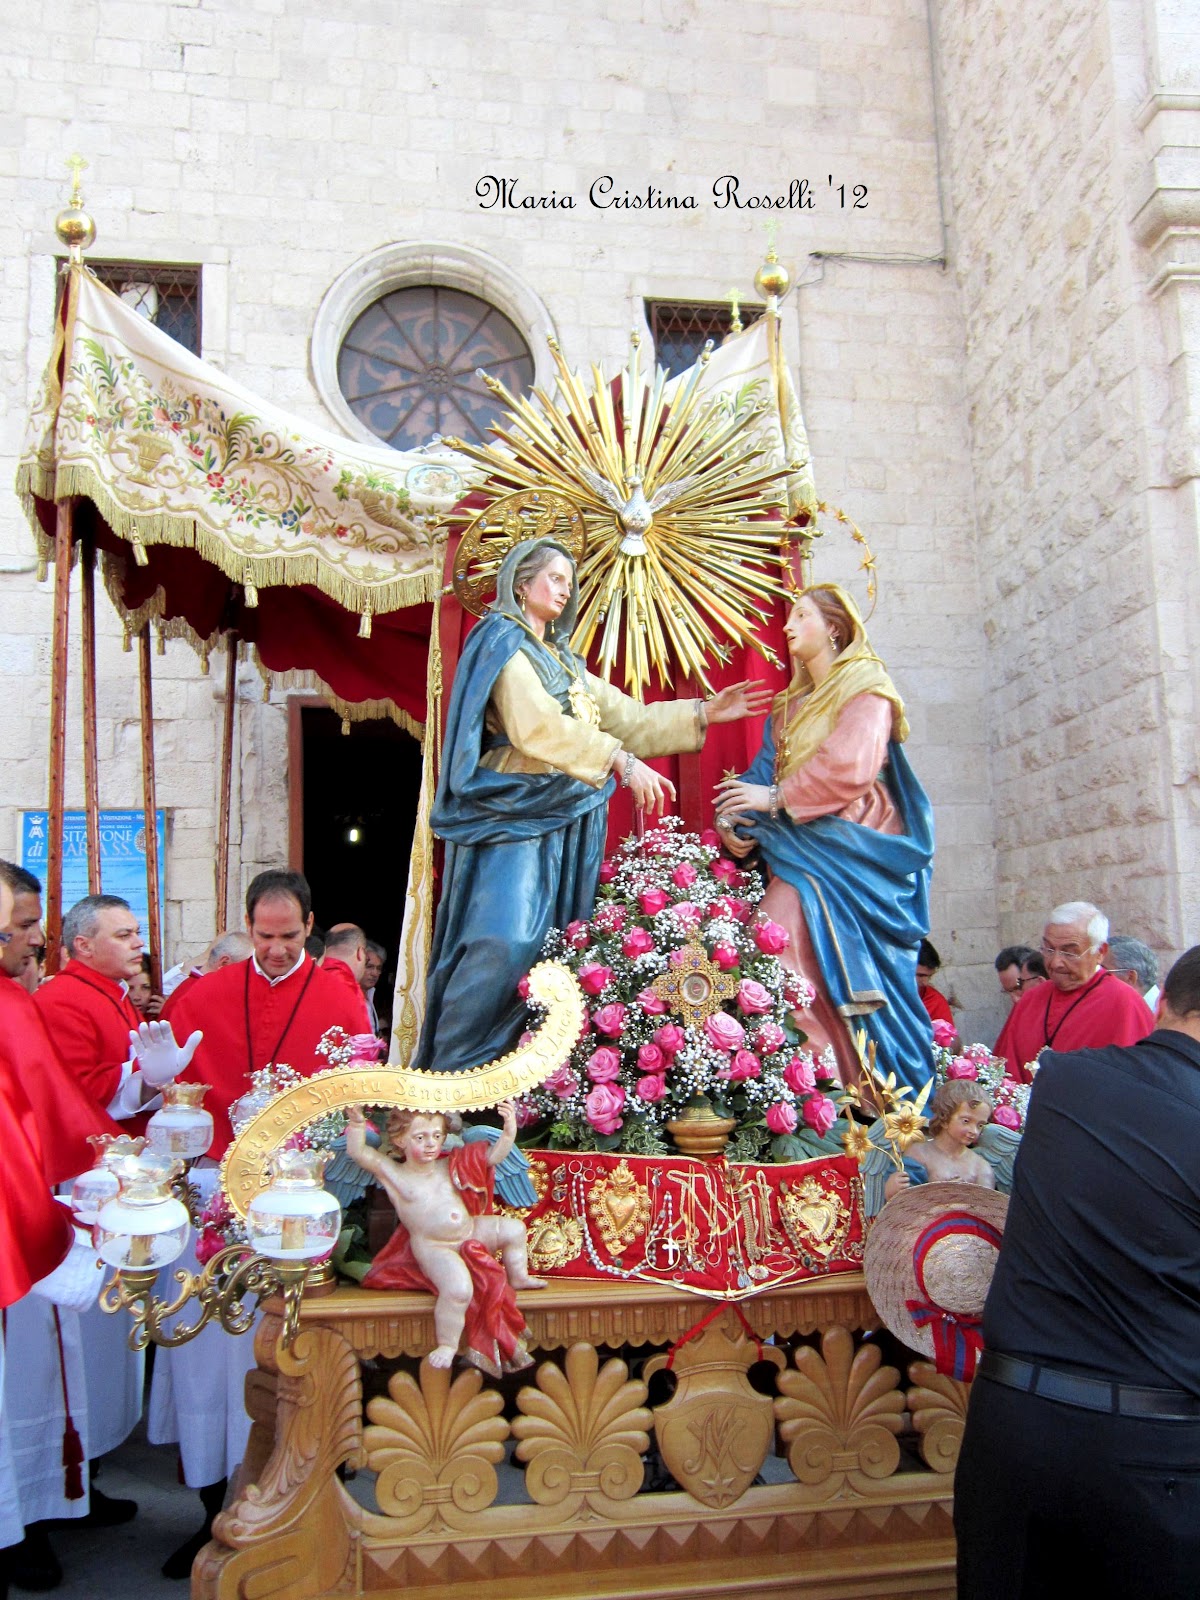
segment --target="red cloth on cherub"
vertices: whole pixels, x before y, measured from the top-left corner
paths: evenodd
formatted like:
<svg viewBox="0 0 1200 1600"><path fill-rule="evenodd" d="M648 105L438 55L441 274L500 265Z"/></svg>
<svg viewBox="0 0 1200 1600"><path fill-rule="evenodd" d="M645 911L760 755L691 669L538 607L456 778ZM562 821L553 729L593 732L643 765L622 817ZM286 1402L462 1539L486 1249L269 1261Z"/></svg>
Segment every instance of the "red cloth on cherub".
<svg viewBox="0 0 1200 1600"><path fill-rule="evenodd" d="M465 1318L463 1357L493 1376L522 1369L532 1364L525 1345L530 1333L502 1263L477 1239L468 1239L458 1248L472 1279L473 1296ZM450 1162L450 1178L472 1217L492 1211L494 1172L488 1161L491 1145L481 1141L456 1148L440 1158ZM408 1230L400 1223L390 1239L376 1256L362 1283L364 1288L435 1290L414 1259Z"/></svg>

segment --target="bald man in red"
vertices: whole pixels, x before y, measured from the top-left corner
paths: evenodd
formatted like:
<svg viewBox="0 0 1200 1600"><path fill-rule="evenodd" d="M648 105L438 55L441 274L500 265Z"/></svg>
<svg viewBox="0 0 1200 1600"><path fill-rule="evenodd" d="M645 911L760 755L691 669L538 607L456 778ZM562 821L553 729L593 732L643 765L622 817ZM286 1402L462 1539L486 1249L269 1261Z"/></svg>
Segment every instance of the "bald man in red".
<svg viewBox="0 0 1200 1600"><path fill-rule="evenodd" d="M1005 1058L1009 1076L1025 1083L1032 1080L1028 1069L1046 1047L1061 1051L1135 1044L1154 1030L1154 1017L1138 993L1114 974L1103 970L1102 961L1108 946L1108 920L1095 906L1085 902L1069 902L1051 911L1040 948L1049 980L1026 989L1012 1011L995 1045L995 1055Z"/></svg>

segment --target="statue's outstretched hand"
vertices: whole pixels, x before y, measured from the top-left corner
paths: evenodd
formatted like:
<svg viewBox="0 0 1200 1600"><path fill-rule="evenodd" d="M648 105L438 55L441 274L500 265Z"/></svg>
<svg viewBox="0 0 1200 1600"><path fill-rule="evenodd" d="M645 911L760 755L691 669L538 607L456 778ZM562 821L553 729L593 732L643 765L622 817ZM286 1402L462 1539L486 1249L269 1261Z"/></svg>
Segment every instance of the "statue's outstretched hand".
<svg viewBox="0 0 1200 1600"><path fill-rule="evenodd" d="M635 758L630 768L627 782L635 807L651 813L658 812L666 814L669 801L673 802L677 796L674 784L642 761ZM613 770L625 783L624 772L626 761L626 752L619 750L613 756Z"/></svg>
<svg viewBox="0 0 1200 1600"><path fill-rule="evenodd" d="M710 725L734 721L753 716L764 715L770 708L775 692L755 680L745 680L725 687L705 703L705 715Z"/></svg>
<svg viewBox="0 0 1200 1600"><path fill-rule="evenodd" d="M722 818L729 818L732 814L750 811L768 812L771 805L771 794L768 786L748 783L739 778L727 778L717 785L714 792L718 817L718 827Z"/></svg>

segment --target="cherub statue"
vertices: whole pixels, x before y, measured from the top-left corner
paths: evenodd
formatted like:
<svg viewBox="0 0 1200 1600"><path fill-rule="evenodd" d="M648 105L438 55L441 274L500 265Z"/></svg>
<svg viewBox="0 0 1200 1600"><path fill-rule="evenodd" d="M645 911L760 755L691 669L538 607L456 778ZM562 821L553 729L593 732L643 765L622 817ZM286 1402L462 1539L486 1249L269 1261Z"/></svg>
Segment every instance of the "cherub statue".
<svg viewBox="0 0 1200 1600"><path fill-rule="evenodd" d="M466 1332L465 1358L495 1375L530 1365L525 1343L529 1332L512 1291L545 1287L545 1281L529 1274L525 1225L518 1219L498 1217L491 1212L494 1172L515 1144L516 1115L512 1101L500 1103L503 1130L494 1144L473 1141L442 1155L447 1132L460 1132L460 1119L451 1113L392 1111L386 1127L398 1160L368 1146L366 1117L360 1107L348 1112L346 1152L381 1184L396 1210L400 1224L363 1279L364 1288L424 1288L434 1293L435 1347L429 1358L432 1367L450 1367Z"/></svg>
<svg viewBox="0 0 1200 1600"><path fill-rule="evenodd" d="M984 1088L973 1079L949 1079L939 1087L931 1102L927 1139L907 1149L906 1159L924 1168L929 1182L960 1181L994 1189L997 1181L991 1163L971 1149L994 1112L993 1102ZM911 1184L911 1180L906 1172L895 1172L887 1181L884 1192L888 1200Z"/></svg>

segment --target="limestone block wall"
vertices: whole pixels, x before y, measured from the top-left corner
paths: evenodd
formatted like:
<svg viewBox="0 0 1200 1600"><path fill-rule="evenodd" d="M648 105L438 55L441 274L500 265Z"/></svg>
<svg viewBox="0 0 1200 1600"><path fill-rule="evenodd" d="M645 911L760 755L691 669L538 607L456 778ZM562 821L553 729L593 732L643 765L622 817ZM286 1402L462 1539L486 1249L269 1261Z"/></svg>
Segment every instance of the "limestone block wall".
<svg viewBox="0 0 1200 1600"><path fill-rule="evenodd" d="M786 194L792 179L808 181L812 208L778 210L780 253L799 270L789 354L801 381L820 490L866 528L881 565L884 590L873 628L897 681L912 701L913 757L935 801L941 844L932 922L971 1033L995 1031L990 963L996 940L988 753L995 719L987 694L957 282L934 263L943 250L926 11L919 0L842 0L830 7L755 0L734 10L714 0L606 0L571 8L468 7L445 0L259 0L255 1L28 0L0 46L10 81L8 164L1 170L0 475L12 471L25 407L50 338L54 214L63 199L63 157L78 147L90 161L86 195L100 227L97 255L201 262L204 274L204 352L262 395L330 426L313 374L311 341L318 305L340 272L389 241L441 241L486 251L542 300L572 361L620 360L645 296L717 299L735 285L747 294L764 245L763 210L713 205L713 182L736 176L739 196ZM169 858L168 940L204 942L214 917L204 840L211 838L218 701L183 646L171 644L160 669L161 803L176 809ZM19 808L44 803L43 716L50 598L28 571L7 571L0 596L19 641L0 661L0 698L23 705L13 744L1 751L0 849L14 848ZM285 709L246 685L233 846L242 877L283 853L286 830ZM136 800L135 746L128 734L133 666L107 621L102 659L106 804ZM515 197L572 196L575 207L481 207L475 186L489 174L516 181ZM20 567L28 547L19 509L0 499L0 558ZM604 197L694 196L696 209L590 205L590 185L608 176ZM817 562L821 577L853 577L856 551L831 539Z"/></svg>
<svg viewBox="0 0 1200 1600"><path fill-rule="evenodd" d="M1131 189L1141 181L1138 112L1153 84L1139 10L1115 0L1102 7L1073 0L1030 6L986 0L937 8L945 145L953 212L953 251L967 333L965 371L989 660L1000 931L1005 939L1031 934L1056 900L1091 897L1109 911L1114 927L1140 935L1162 952L1180 948L1198 937L1194 653L1184 597L1196 591L1195 498L1174 496L1166 469L1167 367L1163 327L1146 263L1130 234Z"/></svg>

